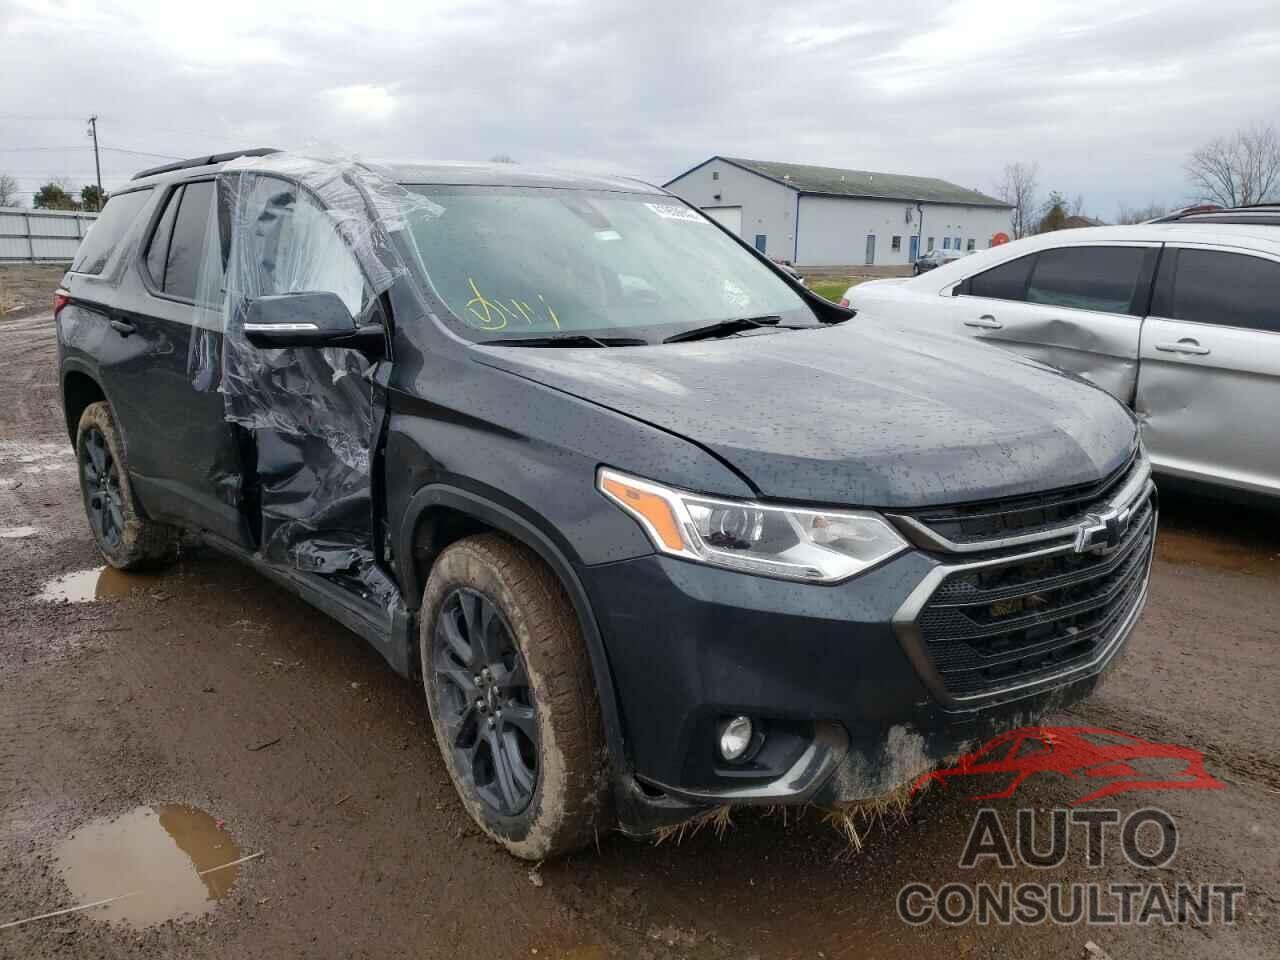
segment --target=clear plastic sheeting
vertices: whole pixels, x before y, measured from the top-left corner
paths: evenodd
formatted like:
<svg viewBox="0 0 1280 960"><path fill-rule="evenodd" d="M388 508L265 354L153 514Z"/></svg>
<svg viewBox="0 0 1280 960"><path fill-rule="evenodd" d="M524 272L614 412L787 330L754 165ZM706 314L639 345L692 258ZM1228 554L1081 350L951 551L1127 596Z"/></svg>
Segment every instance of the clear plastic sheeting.
<svg viewBox="0 0 1280 960"><path fill-rule="evenodd" d="M385 607L399 595L373 556L370 452L380 415L371 381L372 363L355 350L310 348L264 349L248 343L242 325L254 298L298 292L333 292L347 305L358 325L386 322L379 298L407 269L392 240L410 217L434 217L439 208L428 199L408 192L369 167L349 162L321 161L285 154L229 161L217 176L217 216L210 219L198 300L221 304L220 332L193 328L188 371L197 389L217 389L223 394L226 419L242 432L241 502L260 524L257 534L261 553L268 561L350 582ZM214 369L209 343L221 332L220 376Z"/></svg>

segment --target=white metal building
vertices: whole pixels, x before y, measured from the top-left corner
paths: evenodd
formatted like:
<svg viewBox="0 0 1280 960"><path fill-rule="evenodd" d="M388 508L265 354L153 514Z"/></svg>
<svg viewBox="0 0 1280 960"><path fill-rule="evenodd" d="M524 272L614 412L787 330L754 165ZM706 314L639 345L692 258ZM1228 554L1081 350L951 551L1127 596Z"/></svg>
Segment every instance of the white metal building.
<svg viewBox="0 0 1280 960"><path fill-rule="evenodd" d="M903 265L935 247L967 251L989 247L995 234L1011 232L1011 206L981 193L938 179L816 166L714 156L666 183L665 187L700 208L767 255L805 266L866 264Z"/></svg>

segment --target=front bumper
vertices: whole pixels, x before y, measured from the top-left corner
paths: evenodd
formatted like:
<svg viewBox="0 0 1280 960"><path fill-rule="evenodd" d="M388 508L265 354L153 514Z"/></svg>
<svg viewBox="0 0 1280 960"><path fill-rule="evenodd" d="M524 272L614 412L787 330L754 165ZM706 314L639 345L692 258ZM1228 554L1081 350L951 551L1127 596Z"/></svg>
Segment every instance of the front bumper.
<svg viewBox="0 0 1280 960"><path fill-rule="evenodd" d="M1059 671L1048 667L1029 682L991 685L982 693L950 693L914 620L923 603L950 573L1003 564L1027 556L1071 554L1072 545L1024 546L1002 556L948 556L926 549L914 550L843 584L819 585L770 580L656 555L579 569L604 639L622 716L631 774L619 784L618 806L623 829L640 834L718 805L817 803L831 805L882 796L1002 731L1031 723L1088 695L1122 649L1145 604L1156 517L1154 493L1147 482L1141 496L1150 501L1147 538L1129 566L1122 601L1107 622L1105 642ZM724 717L748 714L764 725L766 746L749 764L734 766L720 760L715 750L716 730Z"/></svg>

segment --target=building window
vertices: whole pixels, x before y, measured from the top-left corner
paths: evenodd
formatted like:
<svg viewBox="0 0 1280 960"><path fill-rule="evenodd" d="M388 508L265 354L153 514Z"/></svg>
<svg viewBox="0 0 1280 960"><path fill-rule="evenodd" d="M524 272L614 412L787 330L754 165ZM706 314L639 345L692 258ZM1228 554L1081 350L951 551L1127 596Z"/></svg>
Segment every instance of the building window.
<svg viewBox="0 0 1280 960"><path fill-rule="evenodd" d="M976 247L976 239L970 238L967 242L966 250L970 252L974 251Z"/></svg>
<svg viewBox="0 0 1280 960"><path fill-rule="evenodd" d="M714 180L718 180L719 178L719 171L712 171L712 179Z"/></svg>
<svg viewBox="0 0 1280 960"><path fill-rule="evenodd" d="M961 237L953 237L953 249L958 251L961 250Z"/></svg>
<svg viewBox="0 0 1280 960"><path fill-rule="evenodd" d="M754 243L755 249L762 253L766 253L766 244L767 240L766 235L762 234L755 235Z"/></svg>
<svg viewBox="0 0 1280 960"><path fill-rule="evenodd" d="M927 248L926 252L933 252L935 245L935 237L927 237Z"/></svg>
<svg viewBox="0 0 1280 960"><path fill-rule="evenodd" d="M943 237L943 249L948 251L951 247L951 241L949 237Z"/></svg>
<svg viewBox="0 0 1280 960"><path fill-rule="evenodd" d="M900 235L894 235L891 239L891 250L895 252L901 252L901 241L902 239Z"/></svg>

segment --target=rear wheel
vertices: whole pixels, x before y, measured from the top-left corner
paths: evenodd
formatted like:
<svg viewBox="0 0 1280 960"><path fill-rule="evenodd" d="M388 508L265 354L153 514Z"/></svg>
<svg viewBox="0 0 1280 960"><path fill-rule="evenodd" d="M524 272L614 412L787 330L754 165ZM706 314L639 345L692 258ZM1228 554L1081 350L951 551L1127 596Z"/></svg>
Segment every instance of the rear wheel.
<svg viewBox="0 0 1280 960"><path fill-rule="evenodd" d="M599 704L576 616L557 578L534 553L498 535L487 534L464 539L446 549L435 563L424 592L420 632L420 649L424 687L440 750L463 803L480 828L518 857L535 860L571 851L589 843L606 816L607 782Z"/></svg>
<svg viewBox="0 0 1280 960"><path fill-rule="evenodd" d="M96 543L104 558L113 567L130 570L162 565L176 557L178 533L173 527L144 518L133 500L123 447L119 440L109 406L104 400L86 406L78 424L76 445L79 479L88 520Z"/></svg>

